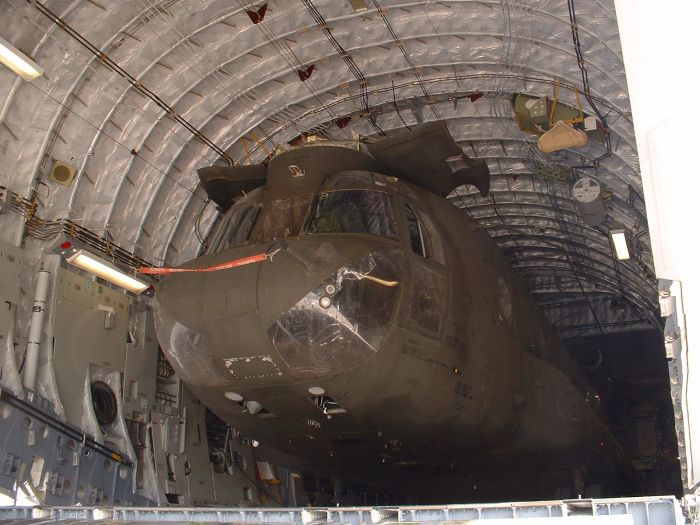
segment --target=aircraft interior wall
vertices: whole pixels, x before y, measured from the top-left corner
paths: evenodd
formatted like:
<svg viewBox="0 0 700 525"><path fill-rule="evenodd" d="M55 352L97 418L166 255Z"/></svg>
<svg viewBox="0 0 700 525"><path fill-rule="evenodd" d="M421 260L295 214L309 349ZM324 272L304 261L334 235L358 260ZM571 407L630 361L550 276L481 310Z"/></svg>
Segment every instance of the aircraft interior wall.
<svg viewBox="0 0 700 525"><path fill-rule="evenodd" d="M579 400L586 414L596 413L603 431L593 445L567 450L567 455L535 450L523 436L524 448L511 450L500 440L499 461L491 461L478 447L490 444L476 439L468 455L446 447L415 458L402 441L373 430L385 448L372 456L380 464L371 477L357 475L368 470L334 460L336 450L323 450L323 462L270 445L263 438L238 428L224 417L229 409L271 422L280 414L213 381L235 375L232 365L249 366L261 378L283 373L269 354L252 361L249 355L195 371L212 378L212 384L188 384L191 362L164 348L164 340L175 346L175 331L158 331L157 296L162 277L136 274L136 268L163 269L201 256L216 260L218 248L239 248L248 242L264 192L258 189L274 155L265 144L274 142L242 134L230 149L242 170L232 189L217 190L217 173L197 181L190 201L175 193L155 200L138 218L133 204L163 184L150 179L141 149L114 153L111 145L71 160L84 168L95 156L96 186L88 176L78 196L49 192L42 208L42 186L63 184L45 169L48 160L60 167L59 155L77 154L50 124L47 110L37 120L11 127L17 116L39 99L21 102L21 108L9 111L18 83L0 93L7 93L7 105L0 108L0 153L19 159L0 187L0 506L349 507L576 499L599 497L672 495L678 498L700 491L700 461L693 461L693 440L700 433L692 418L697 400L692 328L698 323L697 245L689 217L696 206L697 177L689 181L696 109L667 100L677 87L678 72L688 67L678 63L679 48L669 30L678 14L664 11L664 24L656 23L654 9L638 9L635 0L615 0L625 71L610 73L603 64L592 74L611 79L610 98L629 99L632 112L610 107L603 119L589 106L582 110L578 90L552 76L548 84L517 78L508 85L429 98L420 108L411 101L423 95L410 91L422 86L419 68L411 63L408 87L387 83L380 92L394 94L372 109L355 105L364 95L349 94L346 115L294 132L298 123L318 117L305 113L276 136L283 154L302 146L317 147L329 128L340 136L350 121L364 132L375 133L379 122L394 130L418 128L432 119L431 112L461 111L448 130L456 136L446 149L458 147L459 155L445 156L442 168L461 175L456 189L442 179L427 186L426 210L440 197L468 216L481 236L497 240L499 258L482 257L491 265L493 286L475 293L495 314L483 316L498 345L508 341L501 326L519 326L523 333L544 318L556 328L562 354L542 356L555 335L539 333L541 345L518 342L525 349L522 368L511 367L507 359L480 360L495 385L515 370L532 371L530 386L555 381L560 372L581 398L572 401L553 394L535 416L531 427L545 429ZM359 248L339 243L313 250L295 244L295 233L332 234L339 231L388 237L405 251L366 252L350 263L321 276L260 332L273 335L271 345L285 345L287 354L299 356L292 334L299 319L337 306L342 298L332 278L342 273L348 291L383 286L374 303L387 315L361 320L373 328L394 315L400 328L422 324L410 344L395 344L415 362L441 367L456 384L450 395L472 401L479 393L460 380L468 372L459 366L435 359L420 348L429 332L440 332L453 348L466 345L462 321L451 318L434 296L451 294L449 276L471 272L467 265L445 270L445 255L462 249L431 223L435 215L410 209L424 171L421 164L442 143L430 143L429 152L407 147L411 166L397 176L353 174L348 179L362 188L323 187L295 195L293 206L285 208L286 188L272 185L264 191L278 192L266 231L255 231L253 239L276 250L244 254L257 262L277 259L290 267L308 269ZM587 156L555 154L550 166L528 153L527 163L510 158L522 140L488 139L476 147L473 138L481 133L479 124L489 110L489 119L503 120L499 103L517 117L509 118L514 132L554 129L554 113L572 122L581 116L577 138L592 137ZM338 393L326 391L310 379L299 402L313 405L317 417L299 417L290 444L317 441L317 433L326 420L347 414L341 395L347 395L351 386ZM187 295L183 310L211 328L220 310L249 314L259 296L224 297L208 303ZM104 256L108 270L128 269L128 276L148 281L136 294L78 267L73 256L95 252ZM76 202L82 217L124 223L113 230L128 240L135 239L133 253L121 247L106 227L94 232L69 219L53 219ZM103 126L113 126L127 137L137 108L112 120L108 102L85 81L86 105L108 115ZM371 212L382 215L371 230L361 216L320 216L324 208L340 202L373 201ZM399 283L399 269L409 256L425 258L412 268L413 309L396 314L391 309L404 283ZM385 155L373 139L359 147L359 138L350 158L372 149L377 159L366 160L368 173L377 166L404 169L407 151ZM355 335L364 343L360 318L347 316L330 324L338 333L329 334L321 325L315 347ZM593 202L575 197L576 183L604 170L612 191L601 185ZM169 119L157 117L142 149L161 152L160 143L171 132ZM244 223L245 235L228 223L224 201L230 205L234 194L256 202L237 216L236 228ZM616 257L613 232L636 233L629 246L636 266ZM199 155L183 146L169 166L181 176L180 161L193 178ZM494 404L500 411L527 411L529 399L518 391ZM144 178L134 191L127 182L108 179L132 161ZM68 119L64 134L78 136L87 145L94 131L77 118ZM292 71L291 76L300 93L312 74L334 76L312 66ZM319 175L300 167L301 161L277 168L295 182ZM173 319L188 350L202 348L200 335ZM346 193L374 190L404 182L406 189L358 200ZM414 416L400 401L412 398L409 391L387 401L393 415ZM375 355L389 332L382 324L362 358ZM158 265L134 255L144 245L161 255ZM346 449L367 447L367 436L343 437ZM76 76L84 68L81 60L70 62L85 51L65 51ZM297 274L273 275L284 287L297 286ZM259 28L266 10L240 16ZM514 303L511 291L531 288L533 295ZM485 49L483 62L497 61L501 48ZM392 275L363 282L377 266ZM302 359L294 374L317 373ZM51 181L35 185L34 173L47 171ZM558 30L571 46L569 18ZM509 428L514 443L526 432L520 425ZM258 70L254 51L241 71ZM207 98L188 90L183 105ZM495 425L501 414L485 414L483 426ZM513 272L513 280L497 275L499 263ZM107 75L97 65L98 79L109 85L114 69ZM435 426L434 435L449 434L446 422ZM179 125L183 118L170 106L166 112ZM490 69L466 73L491 80ZM176 74L166 63L163 86ZM435 54L455 54L455 48L435 47ZM416 435L430 434L429 425L415 426ZM141 89L140 82L125 83L125 91ZM551 364L554 373L540 371L540 361ZM216 115L229 124L238 114ZM611 146L606 135L611 129L618 142ZM490 160L476 166L479 151ZM537 122L536 101L545 102ZM289 391L269 389L279 399ZM45 127L47 137L30 136ZM191 136L209 140L197 128ZM490 195L484 190L491 168ZM272 107L276 95L261 99ZM582 123L593 116L592 130ZM570 64L578 83L576 60ZM453 76L435 80L448 85ZM386 218L396 212L396 225ZM523 316L512 318L515 306Z"/></svg>

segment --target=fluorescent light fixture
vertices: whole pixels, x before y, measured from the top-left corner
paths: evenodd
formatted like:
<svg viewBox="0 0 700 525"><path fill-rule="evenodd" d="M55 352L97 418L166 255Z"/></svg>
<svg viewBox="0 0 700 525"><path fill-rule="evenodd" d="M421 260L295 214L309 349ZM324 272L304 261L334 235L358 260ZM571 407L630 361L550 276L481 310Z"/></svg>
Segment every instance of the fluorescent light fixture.
<svg viewBox="0 0 700 525"><path fill-rule="evenodd" d="M29 81L34 79L42 75L44 70L32 60L5 40L0 37L0 62L6 66L22 78Z"/></svg>
<svg viewBox="0 0 700 525"><path fill-rule="evenodd" d="M627 243L625 229L621 229L617 230L610 230L610 236L617 259L622 260L626 260L630 258L630 254Z"/></svg>
<svg viewBox="0 0 700 525"><path fill-rule="evenodd" d="M149 285L128 275L111 264L87 251L81 249L76 252L67 258L67 262L129 291L138 294L147 289Z"/></svg>

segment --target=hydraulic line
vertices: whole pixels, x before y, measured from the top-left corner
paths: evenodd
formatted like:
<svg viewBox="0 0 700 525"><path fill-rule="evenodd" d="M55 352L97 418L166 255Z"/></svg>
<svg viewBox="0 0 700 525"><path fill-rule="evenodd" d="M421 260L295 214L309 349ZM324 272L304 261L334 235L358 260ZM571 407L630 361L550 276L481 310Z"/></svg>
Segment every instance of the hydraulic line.
<svg viewBox="0 0 700 525"><path fill-rule="evenodd" d="M25 357L24 378L23 382L25 387L30 390L35 390L38 365L40 344L42 335L51 274L47 271L42 269L38 272L38 276L32 310L31 325L27 345Z"/></svg>

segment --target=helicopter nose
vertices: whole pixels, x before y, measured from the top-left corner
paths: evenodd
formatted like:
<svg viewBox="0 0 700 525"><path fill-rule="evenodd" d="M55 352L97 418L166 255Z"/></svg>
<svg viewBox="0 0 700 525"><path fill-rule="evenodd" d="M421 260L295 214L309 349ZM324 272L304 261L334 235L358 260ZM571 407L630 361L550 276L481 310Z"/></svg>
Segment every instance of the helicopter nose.
<svg viewBox="0 0 700 525"><path fill-rule="evenodd" d="M257 280L260 263L254 263L220 271L203 271L187 273L176 273L164 276L156 288L156 296L161 308L186 327L200 333L204 333L210 324L223 318L247 312L254 312L257 308ZM234 256L225 252L207 255L181 265L186 269L203 269L228 262L232 259L246 258L253 254L255 247L237 252Z"/></svg>
<svg viewBox="0 0 700 525"><path fill-rule="evenodd" d="M284 360L293 376L298 379L317 378L351 370L371 358L380 349L389 331L398 302L402 263L402 254L397 250L371 251L325 274L325 280L313 287L302 298L276 318L267 331L268 337L277 354Z"/></svg>
<svg viewBox="0 0 700 525"><path fill-rule="evenodd" d="M186 382L193 385L212 387L226 386L232 384L232 376L223 370L213 350L210 339L205 332L194 330L182 324L167 310L157 298L152 303L157 337L161 346L168 355L168 360L178 374Z"/></svg>
<svg viewBox="0 0 700 525"><path fill-rule="evenodd" d="M277 354L288 366L293 376L299 379L323 376L356 367L378 351L388 331L398 299L403 264L401 251L378 243L356 242L334 243L329 240L297 239L275 245L273 259L221 271L173 274L162 279L156 291L158 335L164 349L183 365L176 368L207 371L221 369L221 363L244 357ZM196 260L196 267L216 265L261 251L259 246L212 254ZM221 379L212 378L220 385L231 379L224 373ZM196 362L187 356L198 354Z"/></svg>

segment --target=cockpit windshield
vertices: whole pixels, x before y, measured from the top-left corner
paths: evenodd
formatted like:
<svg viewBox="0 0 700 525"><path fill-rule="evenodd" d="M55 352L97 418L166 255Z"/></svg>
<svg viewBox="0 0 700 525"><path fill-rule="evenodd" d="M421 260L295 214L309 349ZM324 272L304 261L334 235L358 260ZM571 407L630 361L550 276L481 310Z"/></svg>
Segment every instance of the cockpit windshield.
<svg viewBox="0 0 700 525"><path fill-rule="evenodd" d="M398 238L398 230L395 215L391 203L390 195L385 192L366 190L340 190L320 193L316 200L310 220L307 227L307 233L353 233L366 234L394 238Z"/></svg>
<svg viewBox="0 0 700 525"><path fill-rule="evenodd" d="M229 248L241 246L249 241L252 228L260 211L260 207L259 198L261 193L260 190L255 190L246 196L244 201L237 205L227 212L209 250L209 253L218 252Z"/></svg>
<svg viewBox="0 0 700 525"><path fill-rule="evenodd" d="M259 205L252 205L236 210L233 215L227 229L222 237L222 241L218 250L223 250L232 247L240 246L246 243L249 239L251 228L254 222L259 209Z"/></svg>
<svg viewBox="0 0 700 525"><path fill-rule="evenodd" d="M285 199L275 199L266 203L262 211L259 219L251 235L251 241L256 243L269 241L276 238L278 239L297 236L300 232L308 213L309 207L311 200L311 194Z"/></svg>

